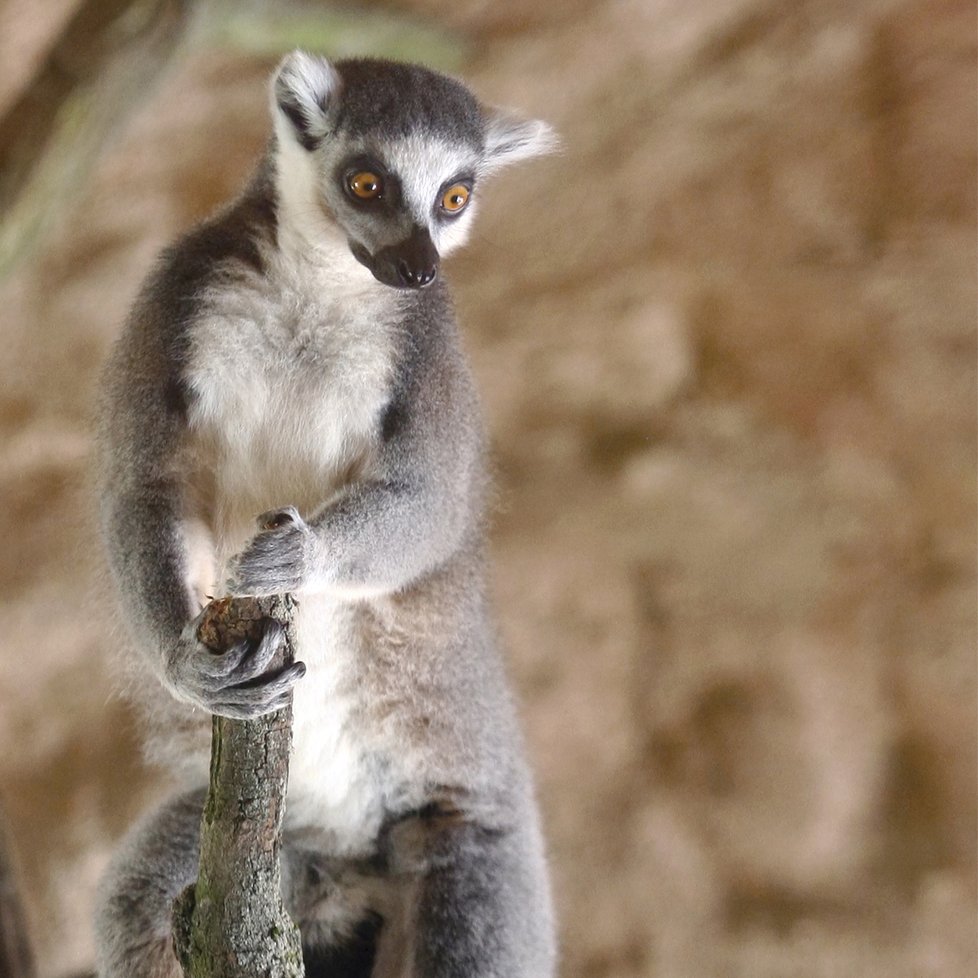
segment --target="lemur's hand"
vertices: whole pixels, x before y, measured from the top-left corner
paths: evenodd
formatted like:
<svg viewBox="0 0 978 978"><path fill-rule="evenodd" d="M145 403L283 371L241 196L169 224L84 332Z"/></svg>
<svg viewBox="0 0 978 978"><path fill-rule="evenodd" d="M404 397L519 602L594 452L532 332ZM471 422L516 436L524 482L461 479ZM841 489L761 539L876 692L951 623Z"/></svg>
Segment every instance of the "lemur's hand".
<svg viewBox="0 0 978 978"><path fill-rule="evenodd" d="M196 635L206 610L198 618L188 623L176 644L166 652L164 666L166 683L177 696L214 714L237 719L252 719L285 707L293 685L306 673L306 667L301 661L268 672L268 667L282 643L285 635L282 625L271 619L265 620L260 635L253 640L245 640L222 652L215 651L200 641Z"/></svg>
<svg viewBox="0 0 978 978"><path fill-rule="evenodd" d="M231 596L264 596L299 591L307 581L312 564L315 545L315 534L293 506L262 513L257 519L259 531L234 560L227 588Z"/></svg>

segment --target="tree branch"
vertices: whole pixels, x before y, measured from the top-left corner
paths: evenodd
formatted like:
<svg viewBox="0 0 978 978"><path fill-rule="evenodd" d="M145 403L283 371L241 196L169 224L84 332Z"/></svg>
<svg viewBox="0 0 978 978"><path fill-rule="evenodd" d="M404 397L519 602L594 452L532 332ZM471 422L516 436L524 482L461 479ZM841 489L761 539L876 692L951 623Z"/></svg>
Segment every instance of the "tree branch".
<svg viewBox="0 0 978 978"><path fill-rule="evenodd" d="M30 84L0 122L0 277L4 274L77 191L107 136L142 95L152 89L152 84L175 52L190 20L194 0L83 0Z"/></svg>
<svg viewBox="0 0 978 978"><path fill-rule="evenodd" d="M210 784L202 821L199 879L177 899L174 909L174 941L186 978L301 978L304 973L299 932L285 909L281 899L279 853L291 744L292 706L252 721L240 721L214 716ZM292 662L294 601L289 595L264 599L252 598L224 599L212 602L197 637L213 649L222 651L244 639L257 639L265 618L274 618L287 627L282 656L273 664L280 668Z"/></svg>

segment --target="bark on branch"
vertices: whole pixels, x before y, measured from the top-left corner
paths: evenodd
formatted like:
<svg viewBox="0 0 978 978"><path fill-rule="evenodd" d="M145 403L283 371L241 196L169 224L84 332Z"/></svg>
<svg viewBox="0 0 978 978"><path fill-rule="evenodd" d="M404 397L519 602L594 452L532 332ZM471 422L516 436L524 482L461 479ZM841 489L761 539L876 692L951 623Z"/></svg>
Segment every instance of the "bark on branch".
<svg viewBox="0 0 978 978"><path fill-rule="evenodd" d="M238 721L214 716L210 784L202 820L199 879L177 899L174 909L174 939L177 955L188 978L301 978L304 973L299 932L281 902L279 850L291 744L292 706L252 721ZM222 651L245 638L257 638L263 619L274 618L286 626L286 639L279 667L292 662L292 628L294 601L289 595L264 599L246 598L215 600L198 634L203 643Z"/></svg>

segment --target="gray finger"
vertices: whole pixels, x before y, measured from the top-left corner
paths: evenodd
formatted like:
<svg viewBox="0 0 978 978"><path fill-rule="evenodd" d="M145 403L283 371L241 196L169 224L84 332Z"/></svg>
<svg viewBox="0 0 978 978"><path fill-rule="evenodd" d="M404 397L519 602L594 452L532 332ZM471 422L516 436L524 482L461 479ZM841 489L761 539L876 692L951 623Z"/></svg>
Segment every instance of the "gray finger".
<svg viewBox="0 0 978 978"><path fill-rule="evenodd" d="M233 671L233 679L236 686L254 679L264 674L272 660L280 649L285 636L285 629L280 623L272 619L268 619L260 640L247 644L246 654Z"/></svg>

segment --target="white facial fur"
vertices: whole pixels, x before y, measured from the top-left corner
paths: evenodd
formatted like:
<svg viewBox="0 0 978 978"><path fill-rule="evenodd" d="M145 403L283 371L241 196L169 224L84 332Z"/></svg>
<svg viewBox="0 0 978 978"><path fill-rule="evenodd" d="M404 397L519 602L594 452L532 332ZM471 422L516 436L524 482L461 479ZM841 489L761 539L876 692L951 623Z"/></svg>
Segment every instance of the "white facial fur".
<svg viewBox="0 0 978 978"><path fill-rule="evenodd" d="M391 170L399 176L407 206L417 225L428 228L439 253L444 256L465 242L474 212L477 191L472 194L465 208L459 215L440 220L436 217L443 190L447 182L461 176L472 177L477 172L479 160L471 149L464 146L454 146L444 141L415 134L392 141L384 147L383 155Z"/></svg>
<svg viewBox="0 0 978 978"><path fill-rule="evenodd" d="M279 110L274 115L276 138L276 181L279 204L279 245L286 256L312 258L318 252L328 255L330 267L343 274L349 273L355 281L363 280L364 285L373 280L370 272L356 261L350 253L345 232L323 207L320 168L317 157L297 143L290 123Z"/></svg>
<svg viewBox="0 0 978 978"><path fill-rule="evenodd" d="M389 141L380 146L371 141L345 141L339 145L325 144L313 154L298 144L286 118L280 111L275 114L278 189L282 213L281 229L292 238L292 245L306 251L343 244L351 234L374 251L407 238L414 225L427 228L438 251L443 257L466 242L477 203L477 189L460 215L437 219L438 207L446 182L461 176L471 177L480 171L482 162L472 149L416 134ZM343 158L359 152L378 159L400 181L405 207L396 219L372 228L371 241L363 241L356 224L364 219L342 197L342 188L336 186L335 170Z"/></svg>

